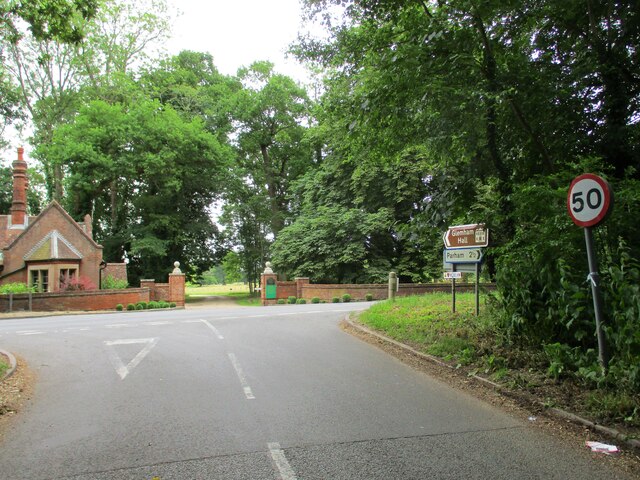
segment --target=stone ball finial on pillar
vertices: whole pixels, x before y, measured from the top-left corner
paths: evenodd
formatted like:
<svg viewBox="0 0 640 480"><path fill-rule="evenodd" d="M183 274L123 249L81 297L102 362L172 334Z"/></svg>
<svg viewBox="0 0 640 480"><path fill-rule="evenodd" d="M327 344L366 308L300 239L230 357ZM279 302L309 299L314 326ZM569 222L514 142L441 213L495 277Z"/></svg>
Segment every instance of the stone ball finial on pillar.
<svg viewBox="0 0 640 480"><path fill-rule="evenodd" d="M176 261L175 263L174 261L174 269L172 272L172 274L182 274L182 273L179 267L180 267L180 262Z"/></svg>
<svg viewBox="0 0 640 480"><path fill-rule="evenodd" d="M270 262L266 262L265 267L264 274L272 274L274 273L272 269L272 263Z"/></svg>

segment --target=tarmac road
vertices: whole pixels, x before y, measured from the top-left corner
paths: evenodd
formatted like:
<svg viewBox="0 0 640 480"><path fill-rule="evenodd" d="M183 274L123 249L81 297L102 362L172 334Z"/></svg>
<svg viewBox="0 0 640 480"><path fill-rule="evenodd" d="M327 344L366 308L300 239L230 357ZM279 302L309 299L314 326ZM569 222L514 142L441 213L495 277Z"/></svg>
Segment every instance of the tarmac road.
<svg viewBox="0 0 640 480"><path fill-rule="evenodd" d="M337 325L348 310L367 308L366 303L131 312L105 315L82 315L0 320L0 347L25 358L38 377L34 398L0 446L0 479L142 479L267 479L271 480L344 479L622 479L599 463L501 411L414 370L372 346L342 332Z"/></svg>

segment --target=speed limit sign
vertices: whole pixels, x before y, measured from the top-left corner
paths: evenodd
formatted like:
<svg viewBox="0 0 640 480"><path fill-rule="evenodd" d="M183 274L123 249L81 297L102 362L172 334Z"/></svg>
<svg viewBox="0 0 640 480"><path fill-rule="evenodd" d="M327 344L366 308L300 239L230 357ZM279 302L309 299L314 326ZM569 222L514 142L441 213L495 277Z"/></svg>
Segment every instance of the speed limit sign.
<svg viewBox="0 0 640 480"><path fill-rule="evenodd" d="M611 208L613 199L610 187L606 181L600 177L593 174L584 174L575 178L570 185L567 201L567 206L568 212L575 224L581 227L592 227L597 225L604 220Z"/></svg>

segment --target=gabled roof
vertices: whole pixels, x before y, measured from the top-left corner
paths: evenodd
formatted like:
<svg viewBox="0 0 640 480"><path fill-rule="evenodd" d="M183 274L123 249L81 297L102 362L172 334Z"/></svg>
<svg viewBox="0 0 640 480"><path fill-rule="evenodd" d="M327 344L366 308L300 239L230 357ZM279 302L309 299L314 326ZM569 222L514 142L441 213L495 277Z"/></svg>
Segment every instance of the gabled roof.
<svg viewBox="0 0 640 480"><path fill-rule="evenodd" d="M23 257L25 261L50 260L64 259L65 260L80 260L84 256L66 239L56 230L52 230L42 239Z"/></svg>
<svg viewBox="0 0 640 480"><path fill-rule="evenodd" d="M75 228L96 248L102 249L103 247L95 242L95 241L64 209L57 201L53 200L29 225L22 233L15 238L6 246L3 248L9 249L25 235L36 225L43 220L51 210L56 210Z"/></svg>

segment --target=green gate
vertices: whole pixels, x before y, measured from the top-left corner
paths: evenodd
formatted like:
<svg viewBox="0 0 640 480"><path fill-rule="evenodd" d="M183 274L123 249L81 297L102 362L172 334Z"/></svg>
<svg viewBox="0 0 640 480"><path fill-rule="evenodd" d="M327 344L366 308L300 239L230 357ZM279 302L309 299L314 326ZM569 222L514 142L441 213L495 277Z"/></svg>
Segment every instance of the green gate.
<svg viewBox="0 0 640 480"><path fill-rule="evenodd" d="M269 278L266 282L266 299L276 299L277 297L277 287L275 279L271 278Z"/></svg>

